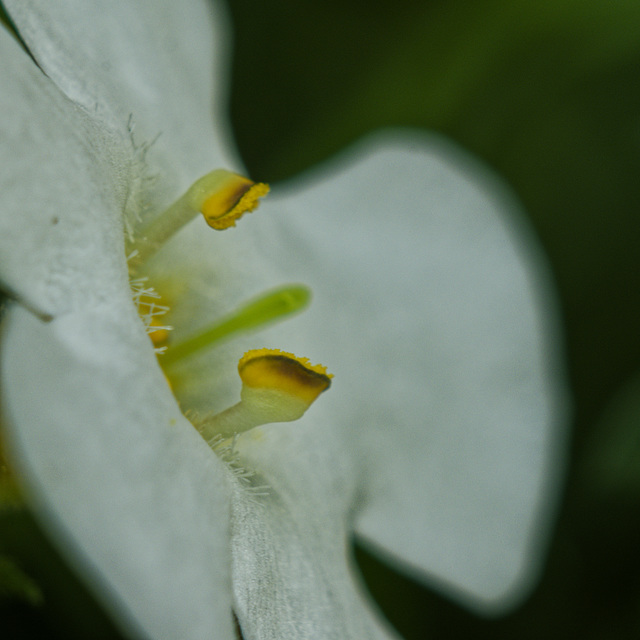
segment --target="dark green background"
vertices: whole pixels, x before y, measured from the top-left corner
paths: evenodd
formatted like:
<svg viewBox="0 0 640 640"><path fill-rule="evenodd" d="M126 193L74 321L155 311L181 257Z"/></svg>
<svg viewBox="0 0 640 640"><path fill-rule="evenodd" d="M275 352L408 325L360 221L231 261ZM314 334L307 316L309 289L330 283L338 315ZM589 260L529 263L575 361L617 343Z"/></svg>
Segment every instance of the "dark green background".
<svg viewBox="0 0 640 640"><path fill-rule="evenodd" d="M357 551L368 585L391 621L408 638L546 638L621 639L640 637L640 299L640 179L640 5L639 1L541 0L453 1L277 0L268 3L232 0L230 6L236 30L231 108L235 136L251 175L275 183L325 158L367 132L382 126L413 126L445 133L487 161L508 181L521 198L549 256L560 293L571 383L576 408L569 479L544 578L532 598L514 614L492 621L476 618ZM22 596L20 611L49 631L60 624L48 606L35 602L18 589L7 609L15 622L16 601ZM77 626L59 636L82 635Z"/></svg>

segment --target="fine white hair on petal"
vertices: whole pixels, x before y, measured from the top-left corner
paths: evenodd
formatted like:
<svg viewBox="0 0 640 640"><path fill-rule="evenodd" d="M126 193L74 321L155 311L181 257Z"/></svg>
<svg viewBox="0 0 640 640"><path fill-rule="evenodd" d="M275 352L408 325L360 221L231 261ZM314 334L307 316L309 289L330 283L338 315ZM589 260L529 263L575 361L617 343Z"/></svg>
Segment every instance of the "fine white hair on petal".
<svg viewBox="0 0 640 640"><path fill-rule="evenodd" d="M273 343L282 340L287 348L322 360L336 375L327 404L334 413L328 420L351 455L364 491L356 516L356 533L382 556L480 612L503 611L525 595L536 577L557 498L568 404L559 348L554 294L543 255L517 204L503 184L482 165L442 138L406 130L373 135L335 159L274 191L262 218L255 220L250 231L263 237L266 257L310 286L314 294L311 312L265 334Z"/></svg>

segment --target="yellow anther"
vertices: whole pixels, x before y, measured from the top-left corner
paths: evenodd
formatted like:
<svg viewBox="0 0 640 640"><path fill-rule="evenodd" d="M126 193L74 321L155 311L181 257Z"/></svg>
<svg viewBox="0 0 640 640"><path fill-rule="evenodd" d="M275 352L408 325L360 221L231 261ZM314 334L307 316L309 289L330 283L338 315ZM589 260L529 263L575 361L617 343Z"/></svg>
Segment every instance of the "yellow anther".
<svg viewBox="0 0 640 640"><path fill-rule="evenodd" d="M246 352L238 364L238 371L244 385L254 388L275 389L299 398L309 405L324 391L329 388L333 376L327 373L326 367L319 365L312 365L307 358L298 358L293 354L274 349L259 349Z"/></svg>
<svg viewBox="0 0 640 640"><path fill-rule="evenodd" d="M229 174L229 179L223 188L217 191L201 204L201 212L209 226L217 230L222 230L234 226L237 220L245 213L253 211L259 204L259 199L268 193L270 187L263 183L257 183L236 174Z"/></svg>
<svg viewBox="0 0 640 640"><path fill-rule="evenodd" d="M312 365L307 358L299 358L292 354L274 349L258 349L246 353L239 362L238 369L243 384L241 392L241 401L225 411L206 420L201 431L204 438L209 441L223 437L228 437L260 425L277 422L285 422L299 419L322 392L329 388L333 376L326 373L326 368L320 365Z"/></svg>
<svg viewBox="0 0 640 640"><path fill-rule="evenodd" d="M198 180L176 201L165 211L135 233L138 239L135 244L136 255L131 259L131 265L135 266L145 261L179 230L199 213L203 215L207 223L216 230L222 230L234 226L236 221L245 213L254 210L258 205L259 198L267 194L269 190L268 184L254 182L240 175L223 169L210 172Z"/></svg>

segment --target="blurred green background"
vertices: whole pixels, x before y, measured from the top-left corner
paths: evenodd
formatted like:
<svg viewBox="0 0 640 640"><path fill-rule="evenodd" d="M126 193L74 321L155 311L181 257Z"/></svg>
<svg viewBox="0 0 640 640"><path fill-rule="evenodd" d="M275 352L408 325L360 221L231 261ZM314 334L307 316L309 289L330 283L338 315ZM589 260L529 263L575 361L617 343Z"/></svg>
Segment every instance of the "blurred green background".
<svg viewBox="0 0 640 640"><path fill-rule="evenodd" d="M479 619L389 569L358 548L356 554L369 588L392 623L408 639L473 637L477 639L545 638L620 639L640 637L640 178L640 1L579 0L482 0L458 3L444 0L274 0L263 4L250 0L229 0L236 33L230 106L235 137L251 175L275 183L324 159L367 132L383 126L411 126L442 132L477 154L502 175L519 195L550 259L560 295L575 412L568 483L542 582L525 605L503 619ZM25 514L3 512L0 542L0 579L5 631L49 638L118 637L91 604L73 607L84 612L83 619L60 618L61 605L51 598L62 571L55 558L45 561L32 558L33 547L46 554L45 541L25 538ZM67 590L75 597L86 598L70 576Z"/></svg>

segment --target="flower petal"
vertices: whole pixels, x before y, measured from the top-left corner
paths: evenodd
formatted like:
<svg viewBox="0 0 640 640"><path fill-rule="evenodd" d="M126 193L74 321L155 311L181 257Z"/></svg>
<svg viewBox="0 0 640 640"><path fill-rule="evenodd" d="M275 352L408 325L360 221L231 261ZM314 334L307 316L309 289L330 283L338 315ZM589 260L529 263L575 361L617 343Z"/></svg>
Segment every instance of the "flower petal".
<svg viewBox="0 0 640 640"><path fill-rule="evenodd" d="M512 199L496 179L447 142L416 132L370 138L336 162L295 182L265 205L273 210L267 226L264 215L252 225L275 262L311 287L315 297L310 311L270 335L273 343L326 364L336 376L329 395L321 400L334 410L334 425L366 492L356 518L356 531L377 551L471 607L488 613L503 608L525 593L535 576L556 498L566 404L554 333L555 311L544 262ZM279 219L283 241L269 228Z"/></svg>
<svg viewBox="0 0 640 640"><path fill-rule="evenodd" d="M153 357L151 345L133 308L129 287L121 218L128 176L125 152L45 77L4 28L0 28L3 118L0 127L14 162L5 164L1 175L4 211L0 217L1 279L22 301L55 319L44 323L17 306L3 318L2 366L2 409L11 460L26 487L36 513L67 556L129 632L142 630L151 637L198 638L218 629L222 638L231 638L227 500L224 468L181 414Z"/></svg>
<svg viewBox="0 0 640 640"><path fill-rule="evenodd" d="M238 461L256 472L253 482L267 484L262 495L244 487L238 487L234 493L232 514L233 580L235 607L246 640L279 640L283 638L301 638L355 640L366 638L383 640L397 637L373 611L371 603L360 587L352 569L349 551L348 517L355 488L351 471L340 451L324 440L332 435L326 430L318 430L302 435L304 428L300 423L254 430L239 436L236 442Z"/></svg>
<svg viewBox="0 0 640 640"><path fill-rule="evenodd" d="M8 0L4 5L27 47L48 76L72 99L96 117L125 131L130 115L135 126L134 141L138 147L149 144L160 134L160 139L151 147L150 156L159 151L152 162L172 162L164 165L163 183L175 174L179 189L217 166L229 166L236 163L229 153L231 137L224 112L226 97L220 87L225 86L227 18L220 3L197 0L178 2L171 0L113 0L106 9L101 0Z"/></svg>
<svg viewBox="0 0 640 640"><path fill-rule="evenodd" d="M44 324L18 306L9 312L3 342L3 419L12 460L31 500L35 512L69 560L128 634L153 638L208 638L216 629L216 637L233 639L230 610L228 506L225 469L182 415L163 378L141 326L130 305L128 313L119 299L70 313Z"/></svg>
<svg viewBox="0 0 640 640"><path fill-rule="evenodd" d="M79 290L87 278L77 270L80 257L98 271L123 251L121 216L127 189L126 173L130 157L122 140L108 133L65 97L37 67L7 30L0 24L0 80L3 89L0 93L0 143L6 157L0 177L0 191L3 201L0 219L0 286L42 315L53 315L69 310L72 296L83 293ZM118 249L111 254L102 254L95 249L106 241Z"/></svg>

